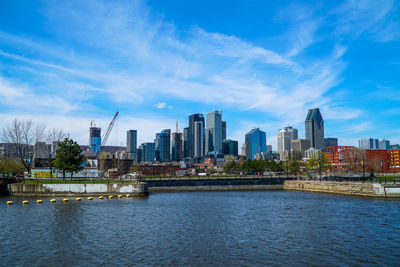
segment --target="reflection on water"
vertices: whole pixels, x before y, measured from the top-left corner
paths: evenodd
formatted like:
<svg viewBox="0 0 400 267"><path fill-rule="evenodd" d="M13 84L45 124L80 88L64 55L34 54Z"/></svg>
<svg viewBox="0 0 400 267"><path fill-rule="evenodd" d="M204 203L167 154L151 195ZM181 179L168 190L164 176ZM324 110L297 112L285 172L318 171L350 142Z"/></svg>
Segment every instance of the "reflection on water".
<svg viewBox="0 0 400 267"><path fill-rule="evenodd" d="M388 200L282 191L260 192L219 192L152 194L149 198L140 199L134 198L127 199L99 200L50 204L46 198L42 205L32 204L23 206L20 198L13 198L15 205L11 206L4 205L11 197L0 199L0 266L29 265L59 266L96 265L153 265L192 266L277 265L281 264L294 265L396 265L400 260L400 200Z"/></svg>

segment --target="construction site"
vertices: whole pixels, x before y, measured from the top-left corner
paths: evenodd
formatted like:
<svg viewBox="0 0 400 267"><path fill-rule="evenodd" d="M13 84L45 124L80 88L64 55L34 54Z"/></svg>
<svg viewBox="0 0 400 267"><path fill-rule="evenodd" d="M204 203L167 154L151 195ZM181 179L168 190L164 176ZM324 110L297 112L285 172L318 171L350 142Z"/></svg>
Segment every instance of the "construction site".
<svg viewBox="0 0 400 267"><path fill-rule="evenodd" d="M120 146L107 146L107 142L113 129L119 114L117 111L108 126L104 134L102 134L102 129L96 125L94 120L90 121L89 136L88 145L80 145L82 152L85 156L84 169L75 173L73 173L71 177L87 178L107 178L114 179L128 174L133 163L133 160L128 158L126 147ZM44 142L37 142L32 148L33 157L32 164L31 177L38 178L60 178L63 176L62 172L52 168L50 162L55 159L57 147L57 143L47 144Z"/></svg>

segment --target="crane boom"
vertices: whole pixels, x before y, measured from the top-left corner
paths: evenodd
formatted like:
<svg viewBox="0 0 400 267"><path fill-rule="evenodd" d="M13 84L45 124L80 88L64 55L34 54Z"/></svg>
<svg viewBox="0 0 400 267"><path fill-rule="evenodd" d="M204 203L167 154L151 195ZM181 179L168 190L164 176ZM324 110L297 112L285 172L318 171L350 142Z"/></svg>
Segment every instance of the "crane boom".
<svg viewBox="0 0 400 267"><path fill-rule="evenodd" d="M109 136L114 125L116 119L119 113L120 112L116 112L116 113L109 125L109 126L106 133L105 134L102 138L102 141L101 146L103 147L106 143Z"/></svg>

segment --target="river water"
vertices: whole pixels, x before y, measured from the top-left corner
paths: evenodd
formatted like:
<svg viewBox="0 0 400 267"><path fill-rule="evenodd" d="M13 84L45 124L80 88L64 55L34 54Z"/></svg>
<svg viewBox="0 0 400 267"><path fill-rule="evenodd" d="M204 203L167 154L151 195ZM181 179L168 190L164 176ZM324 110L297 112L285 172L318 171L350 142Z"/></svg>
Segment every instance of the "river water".
<svg viewBox="0 0 400 267"><path fill-rule="evenodd" d="M389 200L284 191L257 191L248 192L157 193L145 198L113 199L76 202L63 203L59 200L52 205L45 197L43 205L36 204L36 199L31 198L29 205L22 206L22 198L0 197L0 266L166 266L265 266L282 265L297 266L306 265L331 266L400 265L400 200ZM14 200L14 206L6 206L6 200Z"/></svg>

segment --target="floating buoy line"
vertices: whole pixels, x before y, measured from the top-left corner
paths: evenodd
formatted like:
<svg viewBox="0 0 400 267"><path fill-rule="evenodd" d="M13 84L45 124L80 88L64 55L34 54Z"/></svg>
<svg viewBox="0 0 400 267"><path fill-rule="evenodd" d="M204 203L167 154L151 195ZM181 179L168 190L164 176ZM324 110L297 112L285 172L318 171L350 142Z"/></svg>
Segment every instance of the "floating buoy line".
<svg viewBox="0 0 400 267"><path fill-rule="evenodd" d="M27 205L29 204L29 200L23 200L22 203L23 205ZM7 200L6 205L14 205L14 201L8 201ZM69 202L69 198L64 198L63 197L62 202L65 203ZM81 202L82 200L82 198L81 197L77 197L76 199L75 197L76 202ZM50 198L49 203L55 203L58 201L55 199L51 199ZM42 204L43 202L43 200L39 199L35 201L38 204ZM104 198L104 196L103 195L99 195L98 198L99 200L103 200ZM108 199L114 199L114 196L109 194ZM118 195L117 198L119 199L121 199L125 196L123 195ZM94 197L89 196L91 197L87 197L87 201L88 199L90 201L94 199ZM128 198L133 196L130 194L126 194L125 197Z"/></svg>

